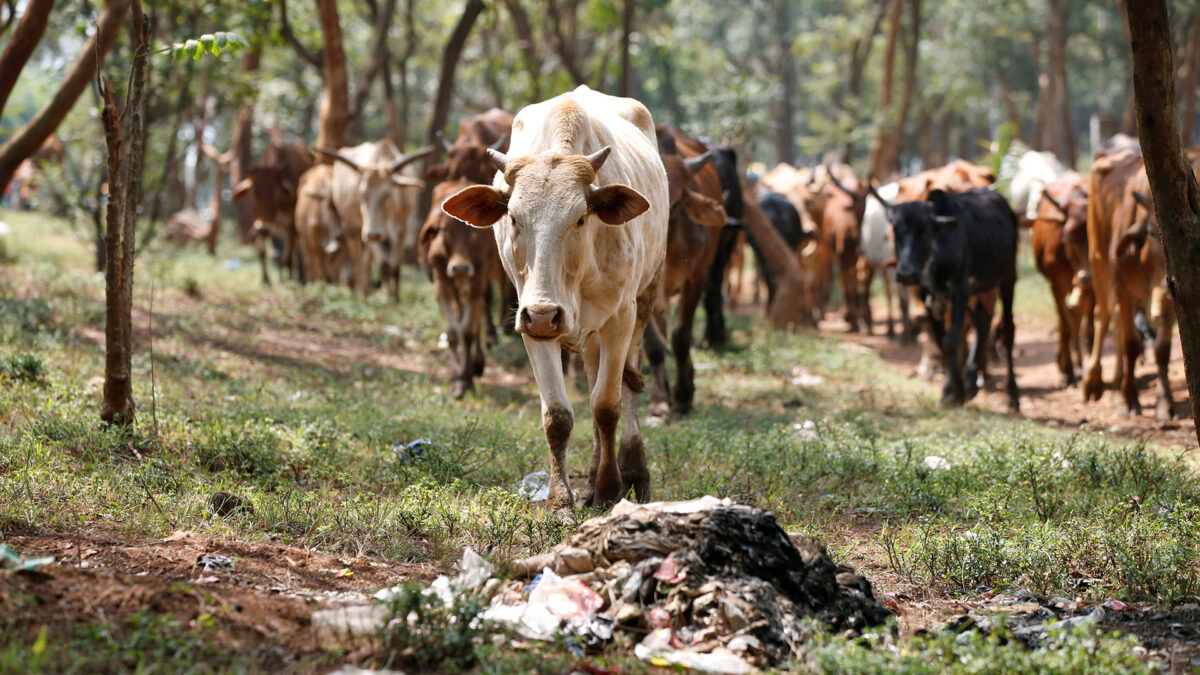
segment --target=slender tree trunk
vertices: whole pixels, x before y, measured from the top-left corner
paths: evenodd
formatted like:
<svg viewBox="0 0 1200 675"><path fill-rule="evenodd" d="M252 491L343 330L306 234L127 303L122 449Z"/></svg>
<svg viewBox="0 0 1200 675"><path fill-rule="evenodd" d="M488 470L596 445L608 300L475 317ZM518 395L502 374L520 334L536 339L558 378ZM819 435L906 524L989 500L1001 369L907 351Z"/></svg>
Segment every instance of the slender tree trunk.
<svg viewBox="0 0 1200 675"><path fill-rule="evenodd" d="M920 0L909 0L910 18L910 34L906 43L906 60L904 80L900 101L897 108L895 122L891 129L891 134L884 146L884 153L880 161L887 170L898 170L901 151L906 123L915 86L915 82L920 32Z"/></svg>
<svg viewBox="0 0 1200 675"><path fill-rule="evenodd" d="M520 0L503 0L513 21L513 26L516 33L522 50L530 81L529 102L536 102L541 100L541 84L540 80L541 68L541 60L537 47L537 41L532 30L528 15L520 4Z"/></svg>
<svg viewBox="0 0 1200 675"><path fill-rule="evenodd" d="M1137 128L1135 98L1132 85L1126 90L1125 105L1122 115L1121 124L1121 132L1131 135L1137 136ZM1117 10L1120 17L1127 42L1131 40L1131 31L1128 13L1128 5L1127 0L1117 0Z"/></svg>
<svg viewBox="0 0 1200 675"><path fill-rule="evenodd" d="M338 148L345 144L347 127L349 120L349 99L346 67L342 36L337 9L336 0L317 0L323 37L323 72L325 85L320 111L320 119L316 145L320 147ZM320 161L328 162L333 161L324 155Z"/></svg>
<svg viewBox="0 0 1200 675"><path fill-rule="evenodd" d="M426 142L437 146L437 132L443 130L448 120L452 93L454 86L454 78L458 63L473 26L485 7L483 0L468 0L462 14L443 51L437 91L426 137ZM416 212L423 214L429 211L432 195L433 184L429 184L422 190ZM423 173L428 170L432 162L432 157L427 157L423 162Z"/></svg>
<svg viewBox="0 0 1200 675"><path fill-rule="evenodd" d="M39 43L48 22L49 15L55 4L54 0L31 0L26 7L23 15L17 25L0 57L0 113L4 110L6 102L23 68Z"/></svg>
<svg viewBox="0 0 1200 675"><path fill-rule="evenodd" d="M101 418L106 423L129 428L133 423L136 409L132 392L132 302L135 226L142 169L141 164L144 129L144 103L149 51L150 27L143 14L140 0L134 0L132 16L134 52L126 112L129 116L126 143L122 142L119 119L111 87L105 79L103 91L105 105L102 115L108 152L109 196L106 242L106 357Z"/></svg>
<svg viewBox="0 0 1200 675"><path fill-rule="evenodd" d="M1052 83L1051 88L1048 114L1053 121L1048 127L1052 135L1047 144L1067 166L1073 167L1076 160L1076 149L1070 110L1070 100L1066 70L1065 48L1069 37L1066 27L1066 11L1062 0L1049 0L1048 20L1046 32L1047 42L1047 72Z"/></svg>
<svg viewBox="0 0 1200 675"><path fill-rule="evenodd" d="M1036 35L1031 38L1030 47L1031 56L1037 76L1038 86L1038 98L1035 106L1033 127L1030 144L1033 149L1040 150L1045 150L1047 145L1045 141L1049 106L1049 97L1047 93L1050 86L1050 79L1042 64L1040 44L1040 37Z"/></svg>
<svg viewBox="0 0 1200 675"><path fill-rule="evenodd" d="M98 19L96 31L84 44L76 61L53 97L32 119L0 147L0 186L7 185L20 163L34 154L55 130L90 83L97 70L99 63L112 46L130 6L130 0L108 0Z"/></svg>
<svg viewBox="0 0 1200 675"><path fill-rule="evenodd" d="M790 164L796 161L794 118L795 96L795 66L791 48L794 40L794 34L791 29L790 4L792 0L775 0L776 41L779 52L780 94L775 103L775 121L777 161Z"/></svg>
<svg viewBox="0 0 1200 675"><path fill-rule="evenodd" d="M629 97L634 96L634 75L630 51L632 34L634 27L636 0L624 0L622 22L621 49L621 79L618 90L618 96Z"/></svg>
<svg viewBox="0 0 1200 675"><path fill-rule="evenodd" d="M203 181L204 167L203 157L204 131L208 123L209 107L208 103L212 72L212 65L210 61L204 67L200 85L200 91L195 103L195 116L192 124L196 157L191 184L187 187L184 203L185 208L197 208L197 196L200 185ZM188 83L184 82L182 86L187 87Z"/></svg>
<svg viewBox="0 0 1200 675"><path fill-rule="evenodd" d="M149 214L149 222L158 222L164 210L177 210L184 206L194 206L194 199L189 199L187 195L194 197L194 191L186 188L183 184L181 173L177 168L179 163L178 134L171 132L164 155L163 178L152 202ZM190 101L189 90L189 81L192 69L190 62L176 72L176 83L179 89L170 129L178 129L182 126L183 114ZM180 194L185 194L184 200L180 201Z"/></svg>
<svg viewBox="0 0 1200 675"><path fill-rule="evenodd" d="M892 110L896 53L902 18L904 0L891 0L891 4L885 41L885 47L879 95L878 112L882 118L872 144L870 167L870 174L881 179L891 174L894 168L887 166L884 147L890 135L888 124Z"/></svg>
<svg viewBox="0 0 1200 675"><path fill-rule="evenodd" d="M371 87L377 75L383 72L384 66L390 59L387 39L395 9L397 0L386 0L376 16L373 41L368 62L359 79L351 105L349 114L352 119L356 137L362 138L364 121L363 116L363 109L369 96Z"/></svg>
<svg viewBox="0 0 1200 675"><path fill-rule="evenodd" d="M1168 270L1168 279L1176 307L1183 309L1177 313L1193 420L1200 420L1200 313L1193 309L1200 306L1200 220L1200 189L1180 141L1172 62L1170 25L1165 0L1142 0L1126 8L1129 22L1139 137L1145 152L1145 164ZM1200 441L1200 423L1195 430Z"/></svg>
<svg viewBox="0 0 1200 675"><path fill-rule="evenodd" d="M1008 78L1002 67L996 67L996 73L997 79L1000 86L1007 117L1013 141L1020 141L1023 137L1020 115L1015 100L1015 95Z"/></svg>
<svg viewBox="0 0 1200 675"><path fill-rule="evenodd" d="M859 98L862 92L863 77L865 68L874 44L874 39L881 29L883 20L888 13L889 0L880 0L872 25L868 33L854 43L851 54L847 92L847 100L843 101L840 107L849 114L852 127L857 127L859 123ZM851 162L854 155L853 141L847 140L843 151L844 161Z"/></svg>

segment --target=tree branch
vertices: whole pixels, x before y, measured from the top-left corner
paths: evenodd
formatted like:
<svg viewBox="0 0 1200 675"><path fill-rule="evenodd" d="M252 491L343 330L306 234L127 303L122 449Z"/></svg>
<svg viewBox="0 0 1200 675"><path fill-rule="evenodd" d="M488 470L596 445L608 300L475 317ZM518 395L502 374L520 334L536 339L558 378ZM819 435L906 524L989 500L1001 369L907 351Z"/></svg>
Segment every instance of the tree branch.
<svg viewBox="0 0 1200 675"><path fill-rule="evenodd" d="M280 18L280 33L287 43L292 46L296 53L305 61L319 69L323 68L323 52L310 50L301 43L296 37L292 31L287 16L287 0L279 0Z"/></svg>

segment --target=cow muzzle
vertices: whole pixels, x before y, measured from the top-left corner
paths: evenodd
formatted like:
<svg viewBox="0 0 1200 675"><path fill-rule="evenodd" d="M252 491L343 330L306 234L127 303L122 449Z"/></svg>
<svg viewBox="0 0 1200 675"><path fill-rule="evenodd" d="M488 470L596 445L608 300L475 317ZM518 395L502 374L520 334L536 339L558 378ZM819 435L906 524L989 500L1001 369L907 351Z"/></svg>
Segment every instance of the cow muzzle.
<svg viewBox="0 0 1200 675"><path fill-rule="evenodd" d="M451 259L447 266L447 275L453 278L470 277L474 275L474 269L473 265L469 260L459 259Z"/></svg>
<svg viewBox="0 0 1200 675"><path fill-rule="evenodd" d="M557 338L566 332L565 312L561 306L546 304L537 304L522 307L518 313L516 325L517 332L527 335L536 340L549 340Z"/></svg>

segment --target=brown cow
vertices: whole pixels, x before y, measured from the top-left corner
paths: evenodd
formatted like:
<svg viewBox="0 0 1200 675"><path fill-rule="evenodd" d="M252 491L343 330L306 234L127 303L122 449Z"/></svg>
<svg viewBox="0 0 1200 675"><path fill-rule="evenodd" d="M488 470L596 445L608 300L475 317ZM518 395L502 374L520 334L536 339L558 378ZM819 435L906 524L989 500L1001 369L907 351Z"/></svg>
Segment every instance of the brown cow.
<svg viewBox="0 0 1200 675"><path fill-rule="evenodd" d="M721 183L716 171L709 163L712 155L703 144L671 126L659 125L656 129L659 153L667 173L670 210L666 258L660 283L662 298L646 331L646 351L653 375L653 387L650 399L650 411L653 416L665 416L669 405L670 415L681 416L691 411L694 395L694 369L691 358L692 337L696 310L702 297L710 268L716 253L726 216L722 203ZM671 395L665 364L665 342L669 300L676 295L680 296L670 340L677 367L676 387Z"/></svg>
<svg viewBox="0 0 1200 675"><path fill-rule="evenodd" d="M816 236L805 242L799 253L799 263L805 294L804 313L815 313L813 325L816 317L823 317L831 283L834 248L831 233L823 229L825 224L823 217L818 216L824 212L824 186L827 174L823 166L815 170L808 167L796 168L786 164L779 164L761 177L759 182L761 186L784 195L797 211L800 216L804 231L813 232Z"/></svg>
<svg viewBox="0 0 1200 675"><path fill-rule="evenodd" d="M299 178L313 163L313 156L305 146L293 143L283 143L276 132L258 162L250 166L246 177L235 186L233 193L234 201L251 196L255 215L253 231L262 269L262 277L265 285L270 285L267 264L268 239L275 238L281 242L283 249L279 260L293 278L298 277L300 272L299 256L295 256L296 244L294 217Z"/></svg>
<svg viewBox="0 0 1200 675"><path fill-rule="evenodd" d="M295 224L298 237L304 253L305 277L307 281L321 280L332 283L341 282L346 262L345 247L340 245L338 239L345 236L332 199L333 166L326 164L318 164L301 175L296 205Z"/></svg>
<svg viewBox="0 0 1200 675"><path fill-rule="evenodd" d="M1168 369L1173 326L1175 319L1173 304L1165 295L1165 262L1157 231L1143 159L1137 150L1124 150L1101 156L1093 166L1088 205L1088 264L1095 298L1093 343L1083 384L1084 400L1098 400L1104 389L1100 359L1105 335L1115 307L1117 323L1114 335L1118 358L1117 407L1128 415L1141 414L1134 369L1137 357L1143 353L1143 341L1154 337L1157 374L1156 419L1169 420L1173 413L1173 403L1168 378ZM1195 171L1200 171L1200 152L1193 151L1188 154ZM1157 335L1150 325L1157 322Z"/></svg>
<svg viewBox="0 0 1200 675"><path fill-rule="evenodd" d="M1087 212L1088 180L1075 172L1069 172L1043 187L1036 217L1032 224L1031 242L1035 263L1039 272L1048 279L1055 302L1058 319L1057 363L1062 377L1062 387L1069 387L1077 381L1076 368L1082 367L1082 349L1080 341L1081 322L1086 316L1089 323L1091 312L1090 285L1084 272L1087 255Z"/></svg>
<svg viewBox="0 0 1200 675"><path fill-rule="evenodd" d="M446 322L446 332L455 363L450 388L452 398L459 399L468 391L474 391L473 379L483 374L486 361L482 331L486 323L490 333L494 333L491 318L491 304L494 287L505 280L494 237L489 231L471 227L461 221L446 214L439 206L446 198L475 183L464 178L439 183L434 189L432 207L418 237L419 256L427 262L434 284L436 297Z"/></svg>
<svg viewBox="0 0 1200 675"><path fill-rule="evenodd" d="M844 317L850 332L859 332L858 317L862 315L869 335L872 323L866 297L869 288L863 289L859 282L861 226L866 206L867 186L865 181L858 181L847 164L831 164L826 166L826 174L830 181L822 188L823 198L821 217L821 229L830 235L845 305Z"/></svg>
<svg viewBox="0 0 1200 675"><path fill-rule="evenodd" d="M485 112L462 120L453 144L447 142L439 130L437 136L447 156L445 163L431 167L426 174L426 179L432 182L438 182L463 178L475 183L485 184L491 182L495 174L495 169L488 155L488 148L503 152L508 150L508 141L512 131L513 114L498 108L492 108Z"/></svg>

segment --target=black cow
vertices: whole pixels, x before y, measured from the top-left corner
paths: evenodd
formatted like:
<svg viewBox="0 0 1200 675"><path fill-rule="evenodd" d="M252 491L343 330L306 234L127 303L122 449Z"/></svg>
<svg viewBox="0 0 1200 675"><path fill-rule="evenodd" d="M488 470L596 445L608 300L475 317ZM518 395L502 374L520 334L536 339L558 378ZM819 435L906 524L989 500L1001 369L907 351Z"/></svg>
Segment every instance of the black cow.
<svg viewBox="0 0 1200 675"><path fill-rule="evenodd" d="M779 193L764 190L758 194L757 201L774 227L794 252L803 242L816 236L813 231L804 229L799 213L787 198ZM768 306L773 301L777 288L777 275L763 254L761 248L756 241L748 237L749 243L754 253L758 267L767 285L768 291Z"/></svg>
<svg viewBox="0 0 1200 675"><path fill-rule="evenodd" d="M1009 410L1016 412L1019 407L1012 352L1015 329L1012 310L1016 272L1017 219L1005 199L991 189L976 189L966 193L953 193L937 190L931 192L926 200L892 205L875 195L887 208L887 216L892 225L897 259L896 268L897 281L907 285L917 285L924 300L935 340L941 347L947 378L942 397L943 404L960 405L977 393L977 374L986 371L986 355L995 291L999 293L1002 304L1000 329L1007 356L1007 392ZM965 378L960 365L959 353L965 316L969 310L976 335L966 365ZM945 322L946 309L950 315L949 327Z"/></svg>
<svg viewBox="0 0 1200 675"><path fill-rule="evenodd" d="M727 345L728 337L723 314L723 286L726 272L737 241L745 208L742 180L738 171L736 151L728 145L707 143L713 158L712 162L720 180L727 223L721 234L716 255L706 281L704 297L704 304L706 313L705 342L709 348L722 349Z"/></svg>

